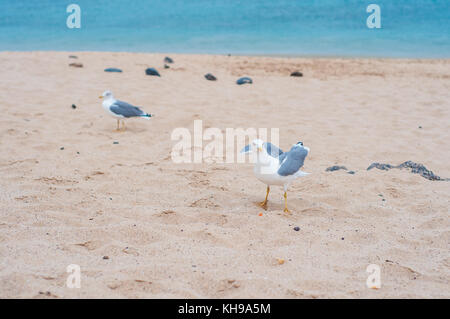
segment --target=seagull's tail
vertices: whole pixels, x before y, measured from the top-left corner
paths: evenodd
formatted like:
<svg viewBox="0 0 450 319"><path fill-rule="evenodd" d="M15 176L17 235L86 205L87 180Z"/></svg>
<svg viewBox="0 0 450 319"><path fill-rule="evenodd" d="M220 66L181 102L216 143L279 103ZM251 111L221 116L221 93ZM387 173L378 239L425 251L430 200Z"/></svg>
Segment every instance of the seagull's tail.
<svg viewBox="0 0 450 319"><path fill-rule="evenodd" d="M140 116L140 117L144 118L148 120L152 117L156 116L154 114L150 114L146 113Z"/></svg>
<svg viewBox="0 0 450 319"><path fill-rule="evenodd" d="M309 175L310 173L299 170L295 175L297 177L301 177Z"/></svg>

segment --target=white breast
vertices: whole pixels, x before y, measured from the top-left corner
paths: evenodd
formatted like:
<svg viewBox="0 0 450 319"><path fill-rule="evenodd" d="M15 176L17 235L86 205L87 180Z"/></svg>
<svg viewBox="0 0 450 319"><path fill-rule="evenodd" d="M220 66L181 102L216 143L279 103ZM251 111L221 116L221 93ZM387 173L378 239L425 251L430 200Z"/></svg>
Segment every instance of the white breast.
<svg viewBox="0 0 450 319"><path fill-rule="evenodd" d="M282 185L285 183L285 179L281 176L277 174L277 172L280 166L279 159L268 155L264 150L257 155L256 162L254 168L254 174L258 180L268 185Z"/></svg>
<svg viewBox="0 0 450 319"><path fill-rule="evenodd" d="M114 113L110 110L110 106L115 103L115 100L113 99L107 99L103 101L102 106L107 113L111 116L115 118L125 118L121 115L119 115Z"/></svg>

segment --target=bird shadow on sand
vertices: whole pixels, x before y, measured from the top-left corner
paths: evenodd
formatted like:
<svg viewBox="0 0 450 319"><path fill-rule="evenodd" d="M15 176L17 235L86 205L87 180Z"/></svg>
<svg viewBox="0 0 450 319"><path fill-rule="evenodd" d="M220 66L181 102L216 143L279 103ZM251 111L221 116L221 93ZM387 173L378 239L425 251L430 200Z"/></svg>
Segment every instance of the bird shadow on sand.
<svg viewBox="0 0 450 319"><path fill-rule="evenodd" d="M283 213L287 215L289 215L289 213L285 213L283 212L284 208L284 202L280 201L280 203L277 202L273 200L272 201L268 200L267 204L263 206L261 204L262 199L257 201L253 200L252 202L257 209L261 212L270 213ZM290 207L289 208L290 214L294 213L297 211L296 210Z"/></svg>
<svg viewBox="0 0 450 319"><path fill-rule="evenodd" d="M148 128L136 126L134 126L131 124L129 125L127 125L125 130L122 129L118 130L112 127L110 128L106 127L101 130L104 131L102 132L112 134L110 135L115 136L119 134L125 135L128 133L132 133L134 134L139 133L143 133L148 131Z"/></svg>

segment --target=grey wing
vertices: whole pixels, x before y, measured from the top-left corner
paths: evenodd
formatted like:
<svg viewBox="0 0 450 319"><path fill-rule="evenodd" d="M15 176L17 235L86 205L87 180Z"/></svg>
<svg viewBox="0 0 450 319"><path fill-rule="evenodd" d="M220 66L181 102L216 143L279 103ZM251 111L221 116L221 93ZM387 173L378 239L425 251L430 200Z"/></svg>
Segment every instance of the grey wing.
<svg viewBox="0 0 450 319"><path fill-rule="evenodd" d="M110 109L113 113L127 117L141 116L147 114L141 110L137 107L122 101L117 100L115 103L110 106Z"/></svg>
<svg viewBox="0 0 450 319"><path fill-rule="evenodd" d="M281 164L289 153L290 152L284 152L286 153L282 153L279 157L279 163Z"/></svg>
<svg viewBox="0 0 450 319"><path fill-rule="evenodd" d="M281 176L289 176L294 174L298 172L303 165L308 152L305 148L295 147L290 150L289 152L285 153L284 159L277 173Z"/></svg>
<svg viewBox="0 0 450 319"><path fill-rule="evenodd" d="M265 142L263 145L266 149L267 153L271 156L277 158L283 154L283 151L279 148L273 144L269 142Z"/></svg>
<svg viewBox="0 0 450 319"><path fill-rule="evenodd" d="M246 153L250 151L251 149L250 150L250 145L246 145L240 152L241 153Z"/></svg>

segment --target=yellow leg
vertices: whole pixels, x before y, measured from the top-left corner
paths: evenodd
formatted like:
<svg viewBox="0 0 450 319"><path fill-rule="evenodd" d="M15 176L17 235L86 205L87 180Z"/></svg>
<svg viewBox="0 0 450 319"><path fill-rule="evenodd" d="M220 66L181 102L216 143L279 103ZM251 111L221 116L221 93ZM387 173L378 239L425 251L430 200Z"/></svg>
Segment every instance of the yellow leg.
<svg viewBox="0 0 450 319"><path fill-rule="evenodd" d="M268 200L269 190L270 192L270 188L271 187L267 186L267 190L265 200L259 204L263 207L266 208Z"/></svg>
<svg viewBox="0 0 450 319"><path fill-rule="evenodd" d="M119 131L120 130L120 126L119 119L117 119L117 127L116 131Z"/></svg>
<svg viewBox="0 0 450 319"><path fill-rule="evenodd" d="M126 128L125 126L125 122L123 119L122 122L122 128L125 132Z"/></svg>
<svg viewBox="0 0 450 319"><path fill-rule="evenodd" d="M284 212L289 213L290 213L289 209L287 207L287 194L285 190L284 194L285 204Z"/></svg>

